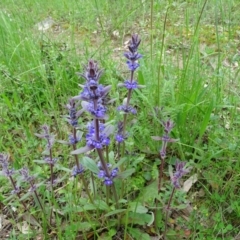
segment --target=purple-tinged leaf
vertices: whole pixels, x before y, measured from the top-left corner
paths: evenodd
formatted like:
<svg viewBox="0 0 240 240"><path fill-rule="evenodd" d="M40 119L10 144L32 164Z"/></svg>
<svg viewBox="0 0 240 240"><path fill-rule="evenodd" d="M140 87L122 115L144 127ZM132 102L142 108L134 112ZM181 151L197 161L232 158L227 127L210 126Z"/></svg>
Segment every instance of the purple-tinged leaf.
<svg viewBox="0 0 240 240"><path fill-rule="evenodd" d="M81 104L84 110L88 110L89 103L85 101L82 101Z"/></svg>
<svg viewBox="0 0 240 240"><path fill-rule="evenodd" d="M104 86L103 92L103 96L107 95L110 91L111 90L111 86L110 85L105 87Z"/></svg>
<svg viewBox="0 0 240 240"><path fill-rule="evenodd" d="M151 136L152 139L158 141L162 140L162 137L156 136Z"/></svg>
<svg viewBox="0 0 240 240"><path fill-rule="evenodd" d="M79 118L85 110L86 109L83 109L79 110L76 114L76 118Z"/></svg>
<svg viewBox="0 0 240 240"><path fill-rule="evenodd" d="M62 140L58 140L57 142L62 144L69 145L71 144L67 141Z"/></svg>
<svg viewBox="0 0 240 240"><path fill-rule="evenodd" d="M46 136L46 134L44 133L42 134L34 133L34 135L40 138L45 138Z"/></svg>
<svg viewBox="0 0 240 240"><path fill-rule="evenodd" d="M167 136L160 137L158 136L151 136L152 139L157 141L170 142L176 142L180 140L178 139L173 139Z"/></svg>
<svg viewBox="0 0 240 240"><path fill-rule="evenodd" d="M78 149L71 152L71 154L75 155L85 153L90 151L94 148L89 146L85 146L83 147L82 147Z"/></svg>
<svg viewBox="0 0 240 240"><path fill-rule="evenodd" d="M107 137L113 133L115 129L116 128L112 125L107 125L103 131L103 132L106 136Z"/></svg>

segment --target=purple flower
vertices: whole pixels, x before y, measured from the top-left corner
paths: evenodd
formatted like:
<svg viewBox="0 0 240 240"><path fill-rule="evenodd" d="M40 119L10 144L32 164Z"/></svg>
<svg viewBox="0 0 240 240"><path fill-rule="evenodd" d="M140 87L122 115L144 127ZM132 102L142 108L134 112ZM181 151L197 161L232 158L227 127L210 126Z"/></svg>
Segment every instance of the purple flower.
<svg viewBox="0 0 240 240"><path fill-rule="evenodd" d="M166 147L162 147L162 149L160 151L160 155L161 159L165 159L166 157Z"/></svg>
<svg viewBox="0 0 240 240"><path fill-rule="evenodd" d="M8 166L9 162L8 164L9 155L1 153L0 154L0 164L3 166Z"/></svg>
<svg viewBox="0 0 240 240"><path fill-rule="evenodd" d="M55 164L58 160L58 158L52 158L48 156L44 156L46 157L44 159L47 164L51 165L55 165Z"/></svg>
<svg viewBox="0 0 240 240"><path fill-rule="evenodd" d="M106 177L105 176L104 183L106 186L109 186L113 184L113 182L112 178Z"/></svg>
<svg viewBox="0 0 240 240"><path fill-rule="evenodd" d="M124 55L127 59L131 61L135 61L143 57L142 56L142 55L138 53L135 53L127 52L125 53L124 54Z"/></svg>
<svg viewBox="0 0 240 240"><path fill-rule="evenodd" d="M20 193L20 188L16 186L15 185L15 189L11 191L11 194L14 194L12 195Z"/></svg>
<svg viewBox="0 0 240 240"><path fill-rule="evenodd" d="M119 172L118 168L115 168L110 171L110 176L107 176L106 172L104 171L102 166L100 162L98 164L99 170L98 177L102 179L103 179L104 184L108 186L112 185L113 184L113 180L116 176L117 178L118 170ZM109 169L111 166L111 164L108 163L107 166Z"/></svg>
<svg viewBox="0 0 240 240"><path fill-rule="evenodd" d="M88 64L89 65L85 66L85 74L79 74L83 77L89 82L92 81L96 82L94 83L92 82L91 84L93 85L90 86L92 90L95 90L96 84L95 84L99 79L102 73L102 70L99 70L97 62L93 60L89 60Z"/></svg>
<svg viewBox="0 0 240 240"><path fill-rule="evenodd" d="M97 118L104 118L105 114L106 114L107 108L101 104L98 103L96 108L95 108L93 103L89 103L88 106L87 110L94 116Z"/></svg>
<svg viewBox="0 0 240 240"><path fill-rule="evenodd" d="M23 168L19 170L20 175L21 174L23 181L30 182L34 180L34 177L29 175L29 171L27 167L23 167Z"/></svg>
<svg viewBox="0 0 240 240"><path fill-rule="evenodd" d="M84 169L82 165L81 164L79 169L76 165L75 165L72 170L72 176L76 177L78 175L83 173L84 171Z"/></svg>
<svg viewBox="0 0 240 240"><path fill-rule="evenodd" d="M42 132L41 134L37 134L37 132L35 135L40 138L45 139L46 139L47 142L46 149L49 150L51 149L53 145L55 140L54 135L50 135L50 133L49 126L45 124L40 128L42 128Z"/></svg>
<svg viewBox="0 0 240 240"><path fill-rule="evenodd" d="M137 113L136 109L131 106L122 105L118 107L117 110L122 111L126 114L130 113L135 114Z"/></svg>
<svg viewBox="0 0 240 240"><path fill-rule="evenodd" d="M71 133L69 136L69 144L72 145L76 144L81 141L81 138L80 137L76 137L76 139Z"/></svg>
<svg viewBox="0 0 240 240"><path fill-rule="evenodd" d="M97 149L101 149L105 146L108 146L110 144L110 140L109 138L102 135L99 140L95 140L94 137L87 137L87 146L92 147Z"/></svg>
<svg viewBox="0 0 240 240"><path fill-rule="evenodd" d="M164 130L166 134L169 134L172 130L174 126L174 122L169 119L165 122L163 122Z"/></svg>
<svg viewBox="0 0 240 240"><path fill-rule="evenodd" d="M118 168L114 168L111 173L112 178L113 177L116 177L118 173L119 169L118 171Z"/></svg>
<svg viewBox="0 0 240 240"><path fill-rule="evenodd" d="M104 178L105 176L106 175L104 170L100 170L98 174L99 179L100 178Z"/></svg>
<svg viewBox="0 0 240 240"><path fill-rule="evenodd" d="M120 143L124 142L127 138L127 137L121 134L117 134L115 137L115 140L119 143Z"/></svg>
<svg viewBox="0 0 240 240"><path fill-rule="evenodd" d="M3 168L2 172L5 177L10 177L15 174L15 170L13 168L11 169L3 167Z"/></svg>
<svg viewBox="0 0 240 240"><path fill-rule="evenodd" d="M190 168L185 169L186 162L182 162L178 161L176 163L176 170L172 177L171 176L171 181L174 187L176 188L180 188L181 186L180 187L180 182L179 182L182 177L188 173L189 173L190 169Z"/></svg>
<svg viewBox="0 0 240 240"><path fill-rule="evenodd" d="M87 146L95 148L100 149L110 144L110 138L103 132L105 128L103 124L100 124L99 127L99 131L100 131L99 135L99 139L97 141L95 134L95 126L94 128L93 123L90 123L88 126L88 133L86 134Z"/></svg>
<svg viewBox="0 0 240 240"><path fill-rule="evenodd" d="M123 123L124 122L120 121L118 123L117 129L118 129L117 133L115 137L115 139L118 143L122 143L123 142L127 139L128 135L129 134L125 133L123 135Z"/></svg>
<svg viewBox="0 0 240 240"><path fill-rule="evenodd" d="M137 34L134 34L133 33L132 38L128 47L130 52L133 53L137 52L138 48L138 45L139 47L141 41L138 36Z"/></svg>
<svg viewBox="0 0 240 240"><path fill-rule="evenodd" d="M124 83L124 86L128 89L137 89L138 87L138 83L136 81L132 81L132 82L128 80L127 79Z"/></svg>
<svg viewBox="0 0 240 240"><path fill-rule="evenodd" d="M94 122L90 122L87 127L88 131L88 134L94 135L95 133L95 131ZM99 131L102 132L105 128L104 124L103 123L99 123Z"/></svg>
<svg viewBox="0 0 240 240"><path fill-rule="evenodd" d="M99 84L96 85L96 89L92 90L92 87L89 86L92 85L88 82L86 82L86 83L83 87L83 91L81 92L79 96L74 97L74 99L81 100L90 101L97 100L101 98L102 100L108 94L111 88L111 86L108 86L104 87L103 85Z"/></svg>
<svg viewBox="0 0 240 240"><path fill-rule="evenodd" d="M127 62L126 62L128 67L130 71L135 71L140 65L136 62L128 60Z"/></svg>
<svg viewBox="0 0 240 240"><path fill-rule="evenodd" d="M127 61L127 65L130 71L134 71L139 67L139 63L138 65L137 60L141 58L143 56L137 52L138 48L139 45L141 41L138 36L137 34L133 34L130 42L128 47L130 52L128 52L124 53L124 56L128 59Z"/></svg>
<svg viewBox="0 0 240 240"><path fill-rule="evenodd" d="M103 169L101 162L98 162L97 165L100 170L104 170ZM112 165L109 163L106 164L109 169Z"/></svg>
<svg viewBox="0 0 240 240"><path fill-rule="evenodd" d="M9 167L9 155L0 153L0 163L2 166L2 174L6 177L11 177L15 172L16 171L12 168L11 170Z"/></svg>
<svg viewBox="0 0 240 240"><path fill-rule="evenodd" d="M69 116L67 118L68 123L73 127L76 128L78 125L78 119L81 114L81 111L77 112L75 100L77 99L72 98L68 101L70 102L66 105L66 109L67 108L69 112Z"/></svg>

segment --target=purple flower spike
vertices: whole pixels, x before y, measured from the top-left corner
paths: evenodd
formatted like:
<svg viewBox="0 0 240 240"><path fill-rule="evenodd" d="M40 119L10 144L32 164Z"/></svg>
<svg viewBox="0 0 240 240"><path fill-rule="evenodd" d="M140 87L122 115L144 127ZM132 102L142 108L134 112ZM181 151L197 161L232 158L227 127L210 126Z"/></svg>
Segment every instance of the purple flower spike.
<svg viewBox="0 0 240 240"><path fill-rule="evenodd" d="M113 180L116 176L117 178L118 170L119 172L118 168L111 169L113 170L111 171L110 172L110 176L107 176L107 175L101 164L101 162L99 162L98 165L99 170L98 175L99 178L102 179L103 179L103 183L107 186L109 186L113 184ZM107 166L109 169L111 166L111 164L108 163Z"/></svg>
<svg viewBox="0 0 240 240"><path fill-rule="evenodd" d="M98 177L101 178L105 178L106 175L104 170L100 170L98 174Z"/></svg>
<svg viewBox="0 0 240 240"><path fill-rule="evenodd" d="M176 188L180 188L181 186L180 187L180 182L179 182L182 177L188 173L189 173L190 169L190 168L185 169L186 162L182 162L178 161L176 163L176 170L172 177L171 176L171 181L174 187Z"/></svg>
<svg viewBox="0 0 240 240"><path fill-rule="evenodd" d="M69 104L66 105L66 109L67 108L69 112L69 116L68 116L67 120L72 127L76 128L78 125L78 120L76 106L75 100L73 98L69 100Z"/></svg>
<svg viewBox="0 0 240 240"><path fill-rule="evenodd" d="M105 177L104 182L105 185L108 186L112 185L113 184L113 180L111 178Z"/></svg>
<svg viewBox="0 0 240 240"><path fill-rule="evenodd" d="M127 59L131 61L135 61L143 57L142 56L142 55L138 53L134 53L134 54L130 52L126 52L125 54L124 52L124 55Z"/></svg>
<svg viewBox="0 0 240 240"><path fill-rule="evenodd" d="M1 153L0 154L0 164L3 166L8 166L8 163L9 155Z"/></svg>
<svg viewBox="0 0 240 240"><path fill-rule="evenodd" d="M87 146L99 149L101 149L105 146L108 146L110 143L110 138L103 133L104 129L104 125L100 124L99 130L100 130L99 140L96 140L95 135L95 129L92 123L88 127L88 132L86 136L87 144Z"/></svg>
<svg viewBox="0 0 240 240"><path fill-rule="evenodd" d="M114 168L111 173L112 178L113 177L116 177L119 171L118 168Z"/></svg>
<svg viewBox="0 0 240 240"><path fill-rule="evenodd" d="M85 66L85 73L83 74L78 74L83 77L89 82L92 80L96 82L98 82L99 79L102 73L102 72L103 71L99 70L97 62L93 60L89 60L88 64L89 65ZM92 89L90 90L95 90L96 85L94 84L91 85Z"/></svg>
<svg viewBox="0 0 240 240"><path fill-rule="evenodd" d="M10 177L15 174L15 170L13 168L11 169L7 168L3 168L3 171L2 172L5 177Z"/></svg>
<svg viewBox="0 0 240 240"><path fill-rule="evenodd" d="M163 122L164 129L165 133L169 134L172 130L174 126L174 122L169 119L165 122Z"/></svg>
<svg viewBox="0 0 240 240"><path fill-rule="evenodd" d="M13 190L11 192L12 195L19 194L20 193L20 189L17 185L16 188Z"/></svg>
<svg viewBox="0 0 240 240"><path fill-rule="evenodd" d="M115 136L115 140L119 143L120 143L124 142L127 138L128 137L121 135L123 134L118 134Z"/></svg>
<svg viewBox="0 0 240 240"><path fill-rule="evenodd" d="M138 45L139 47L141 41L137 34L133 34L132 37L132 39L131 39L129 47L128 47L130 52L133 53L137 52L138 48Z"/></svg>
<svg viewBox="0 0 240 240"><path fill-rule="evenodd" d="M119 111L122 111L126 114L130 113L135 114L137 113L136 109L130 106L122 105L117 108Z"/></svg>
<svg viewBox="0 0 240 240"><path fill-rule="evenodd" d="M136 62L128 60L127 62L126 62L128 67L130 71L135 71L140 65Z"/></svg>
<svg viewBox="0 0 240 240"><path fill-rule="evenodd" d="M76 139L72 134L70 135L69 136L69 144L72 145L76 144L81 141L81 138L77 137Z"/></svg>
<svg viewBox="0 0 240 240"><path fill-rule="evenodd" d="M87 110L94 116L97 118L104 118L105 114L106 114L107 108L100 104L97 104L97 108L95 110L94 105L93 103L89 103L88 108Z"/></svg>
<svg viewBox="0 0 240 240"><path fill-rule="evenodd" d="M81 164L79 169L76 165L75 165L72 170L72 176L75 177L78 175L83 173L84 171L84 169L82 165Z"/></svg>
<svg viewBox="0 0 240 240"><path fill-rule="evenodd" d="M29 175L29 171L27 167L23 167L23 168L19 170L19 172L21 175L23 179L23 181L30 182L34 180L34 177Z"/></svg>
<svg viewBox="0 0 240 240"><path fill-rule="evenodd" d="M132 82L128 80L124 82L124 86L128 89L137 89L138 87L138 83L136 81L132 81Z"/></svg>
<svg viewBox="0 0 240 240"><path fill-rule="evenodd" d="M47 164L51 165L55 165L58 160L58 158L56 158L50 159L52 158L48 156L47 155L44 159Z"/></svg>

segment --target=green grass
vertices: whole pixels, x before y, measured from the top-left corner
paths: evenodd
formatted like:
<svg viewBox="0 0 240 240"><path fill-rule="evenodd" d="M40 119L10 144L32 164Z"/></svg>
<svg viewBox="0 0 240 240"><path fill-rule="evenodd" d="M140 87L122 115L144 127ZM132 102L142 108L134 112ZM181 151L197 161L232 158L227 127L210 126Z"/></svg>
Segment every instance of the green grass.
<svg viewBox="0 0 240 240"><path fill-rule="evenodd" d="M193 167L191 174L197 173L198 179L186 196L184 201L192 204L193 210L187 216L187 222L181 213L172 219L175 225L169 231L169 240L184 237L184 226L190 231L189 239L234 239L239 233L240 218L239 189L240 182L239 147L240 138L239 129L240 118L239 111L239 50L240 18L238 11L240 4L235 0L209 0L203 9L205 1L201 0L195 1L153 1L152 10L150 1L100 0L37 1L23 0L16 1L2 0L0 4L0 146L0 152L10 152L13 166L18 169L25 165L45 178L48 170L35 165L33 160L39 159L44 145L34 135L45 122L50 125L57 139L67 139L68 127L62 117L66 112L65 105L70 97L79 93L78 84L84 82L74 73L82 71L82 66L91 58L96 59L105 71L101 81L112 86L111 96L119 103L125 93L117 88L118 82L129 76L124 65L123 50L131 34L137 32L142 39L140 51L144 56L138 74L138 81L147 87L137 91L132 101L137 105L138 114L131 130L132 136L126 144L130 151L144 155L144 160L140 161L137 171L129 182L129 192L139 191L140 199L147 207L151 205L146 193L153 186L147 182L148 176L155 180L157 174L159 142L154 142L150 137L162 134L162 128L154 112L155 107L163 108L160 112L161 120L170 117L175 123L173 137L180 140L170 146L167 161L171 166L177 158L189 162ZM56 234L58 239L65 239L68 235L74 240L79 230L88 231L82 239L89 239L92 231L100 237L95 239L113 239L117 228L112 217L108 222L102 217L100 227L96 219L91 217L91 211L76 211L71 207L63 209L68 219L56 219ZM58 190L63 205L67 207L67 201L82 205L85 199L76 199L74 183L66 180L63 187ZM16 216L11 217L12 226L9 239L28 239L16 226ZM56 154L64 156L63 166L69 168L69 148L56 145ZM53 27L43 32L38 30L36 24L49 17L54 20ZM11 189L4 178L0 178L0 198L3 202ZM123 219L130 230L124 236L131 235L135 240L139 233L133 220ZM147 220L139 229L145 229L147 234L152 231L150 227L146 228ZM114 209L94 209L101 218L101 211L109 212ZM169 196L169 189L165 189L163 200ZM77 224L81 216L83 230ZM14 206L18 204L11 201L8 206ZM182 196L178 195L177 200L181 201ZM44 188L39 191L44 195ZM167 166L165 171L168 176Z"/></svg>

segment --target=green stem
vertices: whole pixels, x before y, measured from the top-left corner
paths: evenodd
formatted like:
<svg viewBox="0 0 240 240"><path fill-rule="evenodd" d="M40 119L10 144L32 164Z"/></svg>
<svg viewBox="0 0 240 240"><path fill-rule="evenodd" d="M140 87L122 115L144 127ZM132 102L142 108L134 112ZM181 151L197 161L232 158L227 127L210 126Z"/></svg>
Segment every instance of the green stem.
<svg viewBox="0 0 240 240"><path fill-rule="evenodd" d="M86 192L89 198L91 203L93 204L94 203L90 193L86 182L83 176L81 174L80 177L82 181Z"/></svg>

